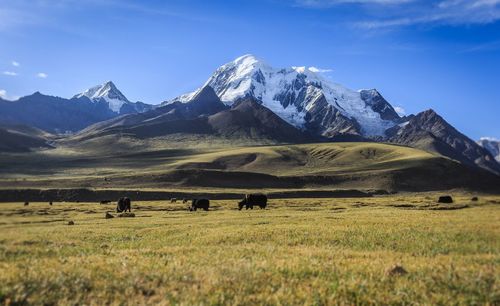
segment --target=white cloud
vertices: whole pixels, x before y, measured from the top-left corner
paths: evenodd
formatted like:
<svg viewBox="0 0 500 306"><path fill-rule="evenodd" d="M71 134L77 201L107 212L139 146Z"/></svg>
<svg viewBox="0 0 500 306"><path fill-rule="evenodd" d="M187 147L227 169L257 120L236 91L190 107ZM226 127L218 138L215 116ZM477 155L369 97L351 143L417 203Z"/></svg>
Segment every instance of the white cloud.
<svg viewBox="0 0 500 306"><path fill-rule="evenodd" d="M48 74L41 72L36 75L38 78L42 78L44 79L48 77Z"/></svg>
<svg viewBox="0 0 500 306"><path fill-rule="evenodd" d="M406 111L403 107L399 106L395 106L394 109L397 113L400 116L404 116L406 115Z"/></svg>
<svg viewBox="0 0 500 306"><path fill-rule="evenodd" d="M480 140L483 141L481 140L490 141L499 141L497 138L493 137L481 137Z"/></svg>
<svg viewBox="0 0 500 306"><path fill-rule="evenodd" d="M11 64L16 67L19 67L20 65L20 63L16 61L12 61Z"/></svg>
<svg viewBox="0 0 500 306"><path fill-rule="evenodd" d="M486 24L492 23L500 20L500 0L441 0L429 1L407 0L295 0L295 4L304 7L321 9L322 8L326 9L340 5L345 5L358 6L352 9L360 10L367 16L365 20L353 20L350 22L359 28L377 30L375 29L394 28L421 24L444 25L463 25Z"/></svg>
<svg viewBox="0 0 500 306"><path fill-rule="evenodd" d="M488 24L500 20L500 0L443 0L437 4L432 4L418 5L414 6L410 4L405 7L406 14L394 13L390 18L376 18L372 20L357 23L356 25L360 27L370 29L387 28L423 24L446 25L459 25Z"/></svg>
<svg viewBox="0 0 500 306"><path fill-rule="evenodd" d="M412 2L416 0L297 0L296 3L300 6L320 8L323 7L330 7L335 5L344 4L367 4L390 5L394 5Z"/></svg>
<svg viewBox="0 0 500 306"><path fill-rule="evenodd" d="M312 66L313 67L309 67L308 70L315 73L326 73L331 72L334 70L332 69L324 69Z"/></svg>
<svg viewBox="0 0 500 306"><path fill-rule="evenodd" d="M17 76L18 74L16 72L8 71L4 71L3 74L9 76Z"/></svg>
<svg viewBox="0 0 500 306"><path fill-rule="evenodd" d="M7 91L3 89L0 89L0 98L11 101L13 101L17 100L21 97L17 96L12 96L8 95Z"/></svg>

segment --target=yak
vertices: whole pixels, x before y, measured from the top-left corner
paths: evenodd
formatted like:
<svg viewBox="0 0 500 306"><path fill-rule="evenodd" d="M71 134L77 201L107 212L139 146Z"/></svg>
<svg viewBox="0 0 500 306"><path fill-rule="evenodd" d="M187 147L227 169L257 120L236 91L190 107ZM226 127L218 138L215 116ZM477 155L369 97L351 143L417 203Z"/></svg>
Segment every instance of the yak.
<svg viewBox="0 0 500 306"><path fill-rule="evenodd" d="M242 200L238 203L238 207L240 211L244 207L247 209L253 209L254 206L258 206L262 209L265 209L267 205L267 196L263 194L246 194L243 200Z"/></svg>
<svg viewBox="0 0 500 306"><path fill-rule="evenodd" d="M208 199L193 199L189 208L190 211L195 211L198 209L202 209L208 212L210 203Z"/></svg>
<svg viewBox="0 0 500 306"><path fill-rule="evenodd" d="M440 196L438 200L438 203L453 203L453 198L450 196Z"/></svg>
<svg viewBox="0 0 500 306"><path fill-rule="evenodd" d="M123 197L119 199L117 203L117 207L116 209L117 213L125 212L128 210L130 213L131 211L131 200L127 197Z"/></svg>

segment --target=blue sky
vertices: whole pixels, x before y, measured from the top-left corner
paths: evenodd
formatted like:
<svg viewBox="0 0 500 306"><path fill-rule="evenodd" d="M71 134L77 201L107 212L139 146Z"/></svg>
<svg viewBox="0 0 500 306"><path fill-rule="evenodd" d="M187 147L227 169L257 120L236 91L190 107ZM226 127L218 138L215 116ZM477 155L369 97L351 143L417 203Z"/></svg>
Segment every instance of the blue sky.
<svg viewBox="0 0 500 306"><path fill-rule="evenodd" d="M408 113L414 113L430 108L434 109L460 130L471 137L490 136L500 138L500 0L234 0L230 1L206 0L139 1L127 0L0 0L0 96L12 99L38 91L48 94L67 97L106 80L113 80L128 98L155 104L192 90L201 85L217 67L241 55L251 53L275 67L313 66L332 71L325 73L330 78L353 89L377 88L392 105L402 107Z"/></svg>

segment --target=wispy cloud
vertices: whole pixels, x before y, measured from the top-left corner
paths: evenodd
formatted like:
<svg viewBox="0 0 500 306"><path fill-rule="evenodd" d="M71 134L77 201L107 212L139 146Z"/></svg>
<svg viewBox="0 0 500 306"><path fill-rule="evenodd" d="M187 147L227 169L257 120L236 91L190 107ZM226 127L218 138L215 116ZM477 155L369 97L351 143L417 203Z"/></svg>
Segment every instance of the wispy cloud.
<svg viewBox="0 0 500 306"><path fill-rule="evenodd" d="M48 77L48 74L41 72L39 74L38 72L36 76L39 78L40 78L44 79Z"/></svg>
<svg viewBox="0 0 500 306"><path fill-rule="evenodd" d="M331 72L334 70L332 69L325 69L312 66L312 67L307 68L309 69L309 71L317 73L326 73Z"/></svg>
<svg viewBox="0 0 500 306"><path fill-rule="evenodd" d="M399 106L395 106L394 109L398 114L398 115L403 116L407 115L406 114L406 110L403 107Z"/></svg>
<svg viewBox="0 0 500 306"><path fill-rule="evenodd" d="M484 52L496 51L500 50L500 40L496 41L493 41L475 45L465 49L461 51L461 53L465 53Z"/></svg>
<svg viewBox="0 0 500 306"><path fill-rule="evenodd" d="M499 141L498 138L492 137L480 137L480 140L493 141Z"/></svg>
<svg viewBox="0 0 500 306"><path fill-rule="evenodd" d="M100 11L115 10L128 11L145 16L150 16L167 17L191 21L210 22L218 21L215 19L209 19L203 15L197 15L190 11L180 11L168 5L168 2L160 2L154 5L144 1L122 0L14 0L0 0L0 32L8 32L15 28L33 25L45 27L75 34L82 36L89 35L79 27L68 25L61 27L58 21L62 16L67 16L69 13L87 10ZM9 4L3 6L4 2Z"/></svg>
<svg viewBox="0 0 500 306"><path fill-rule="evenodd" d="M3 75L10 76L16 76L19 75L15 72L11 71L5 71L4 70Z"/></svg>
<svg viewBox="0 0 500 306"><path fill-rule="evenodd" d="M393 5L407 3L415 1L416 0L297 0L296 5L307 7L320 8L329 7L341 4L368 4L389 5Z"/></svg>
<svg viewBox="0 0 500 306"><path fill-rule="evenodd" d="M21 26L30 25L35 25L41 23L42 19L34 13L24 9L10 8L6 8L0 7L0 32L5 32L10 31L14 28Z"/></svg>
<svg viewBox="0 0 500 306"><path fill-rule="evenodd" d="M366 17L353 21L354 26L358 28L369 29L376 29L393 28L414 25L425 24L442 25L462 25L485 24L492 23L500 20L500 0L450 0L428 1L406 0L296 0L296 4L305 7L321 9L324 8L329 8L341 5L352 5L365 14Z"/></svg>
<svg viewBox="0 0 500 306"><path fill-rule="evenodd" d="M19 99L21 97L17 96L13 96L9 95L5 89L0 89L0 98L7 100L14 101Z"/></svg>
<svg viewBox="0 0 500 306"><path fill-rule="evenodd" d="M21 66L20 65L20 63L16 61L13 61L11 62L12 66L17 67Z"/></svg>

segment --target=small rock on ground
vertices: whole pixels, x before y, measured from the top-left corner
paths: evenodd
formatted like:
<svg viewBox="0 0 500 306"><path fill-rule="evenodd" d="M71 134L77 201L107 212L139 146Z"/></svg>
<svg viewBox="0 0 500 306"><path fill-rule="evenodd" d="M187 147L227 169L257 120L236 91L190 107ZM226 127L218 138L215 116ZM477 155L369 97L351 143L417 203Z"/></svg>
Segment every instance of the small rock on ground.
<svg viewBox="0 0 500 306"><path fill-rule="evenodd" d="M408 273L401 265L395 265L386 271L386 275L391 276L399 276L404 275Z"/></svg>

